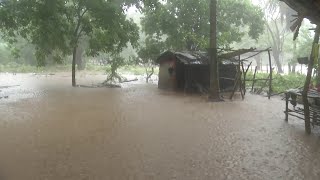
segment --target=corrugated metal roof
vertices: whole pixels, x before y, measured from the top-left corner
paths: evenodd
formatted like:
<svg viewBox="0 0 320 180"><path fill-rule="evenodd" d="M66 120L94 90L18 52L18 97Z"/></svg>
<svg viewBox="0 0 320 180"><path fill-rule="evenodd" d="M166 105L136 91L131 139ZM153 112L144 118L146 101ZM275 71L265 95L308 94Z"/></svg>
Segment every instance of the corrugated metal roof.
<svg viewBox="0 0 320 180"><path fill-rule="evenodd" d="M187 52L175 52L167 51L160 55L160 56L157 60L158 64L161 59L165 59L168 57L175 56L181 62L185 64L194 65L206 65L210 64L209 57L208 53L206 52L201 51ZM231 52L218 55L218 57L224 65L225 64L231 64L238 63L238 59L234 58L242 54L244 54L253 51L254 49L250 48L252 49L242 49L236 50Z"/></svg>
<svg viewBox="0 0 320 180"><path fill-rule="evenodd" d="M176 52L175 54L176 56L182 63L187 64L209 64L208 62L208 58L204 57L200 57L195 54L191 52Z"/></svg>

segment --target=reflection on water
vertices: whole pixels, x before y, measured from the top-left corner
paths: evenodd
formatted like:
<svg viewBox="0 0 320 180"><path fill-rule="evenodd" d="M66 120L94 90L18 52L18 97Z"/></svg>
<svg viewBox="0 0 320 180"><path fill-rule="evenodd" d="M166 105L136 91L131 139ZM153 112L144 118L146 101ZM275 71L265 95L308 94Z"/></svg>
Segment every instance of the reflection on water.
<svg viewBox="0 0 320 180"><path fill-rule="evenodd" d="M1 90L1 95L9 95L9 99L0 99L0 170L5 179L22 179L49 180L66 179L70 180L91 179L97 180L104 179L288 179L317 179L320 175L320 144L318 131L310 137L304 134L303 122L296 120L285 123L283 114L284 104L280 99L274 99L270 101L258 96L248 96L245 101L226 102L213 104L206 103L203 97L191 96L158 90L156 85L130 84L121 89L112 89L102 88L94 89L70 87L71 80L67 74L60 74L53 76L15 75L17 76L1 74L0 79L1 85L21 85ZM86 76L78 78L80 84L90 85L103 81L104 76Z"/></svg>

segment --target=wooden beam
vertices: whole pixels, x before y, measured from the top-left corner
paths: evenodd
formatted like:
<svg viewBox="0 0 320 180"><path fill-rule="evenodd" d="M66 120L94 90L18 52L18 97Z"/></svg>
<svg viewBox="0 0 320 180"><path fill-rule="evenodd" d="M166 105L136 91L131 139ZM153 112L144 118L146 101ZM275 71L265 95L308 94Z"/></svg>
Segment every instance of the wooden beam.
<svg viewBox="0 0 320 180"><path fill-rule="evenodd" d="M270 72L269 77L269 86L268 99L271 99L272 89L272 78L273 72L271 58L270 52L268 49L269 63Z"/></svg>
<svg viewBox="0 0 320 180"><path fill-rule="evenodd" d="M251 92L253 92L255 83L256 82L255 77L256 79L256 75L258 68L258 66L255 67L255 72L254 73L252 87Z"/></svg>
<svg viewBox="0 0 320 180"><path fill-rule="evenodd" d="M304 86L303 92L302 93L302 97L304 106L305 124L305 129L306 133L311 134L310 116L310 112L308 98L308 93L309 87L311 80L312 73L314 65L315 57L315 46L317 46L318 47L320 31L320 25L317 25L317 26L314 37L313 46L311 54L310 59L308 66L308 70L306 80Z"/></svg>

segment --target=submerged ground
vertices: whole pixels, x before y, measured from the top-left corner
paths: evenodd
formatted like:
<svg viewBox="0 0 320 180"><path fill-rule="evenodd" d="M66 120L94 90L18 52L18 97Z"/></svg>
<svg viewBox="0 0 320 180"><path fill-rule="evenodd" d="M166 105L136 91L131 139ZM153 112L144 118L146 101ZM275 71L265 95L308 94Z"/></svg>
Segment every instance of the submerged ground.
<svg viewBox="0 0 320 180"><path fill-rule="evenodd" d="M127 85L121 89L108 89L72 88L69 74L60 74L52 76L0 74L0 86L15 85L21 85L1 90L0 97L9 95L9 99L0 99L0 180L19 180L23 179L38 180L86 180L167 179L255 179L318 179L320 175L320 147L319 130L314 128L314 133L310 136L305 135L302 122L293 118L288 123L284 123L284 102L279 98L275 98L270 101L263 97L250 95L243 101L237 100L233 102L214 103L206 103L204 97L191 96L158 90L156 85L147 85L138 83ZM80 75L79 84L91 85L101 81L106 77L100 76Z"/></svg>

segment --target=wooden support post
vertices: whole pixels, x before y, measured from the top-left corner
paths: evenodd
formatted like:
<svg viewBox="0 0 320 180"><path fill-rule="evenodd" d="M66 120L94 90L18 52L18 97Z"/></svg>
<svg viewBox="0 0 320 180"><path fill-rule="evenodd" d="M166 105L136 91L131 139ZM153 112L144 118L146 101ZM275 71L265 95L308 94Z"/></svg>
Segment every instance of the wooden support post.
<svg viewBox="0 0 320 180"><path fill-rule="evenodd" d="M244 99L244 92L242 78L243 73L242 74L241 68L241 66L243 71L244 71L243 63L241 61L241 55L238 56L239 60L239 64L238 71L240 73L239 80L240 91L242 98L243 101Z"/></svg>
<svg viewBox="0 0 320 180"><path fill-rule="evenodd" d="M242 75L242 73L240 70L240 75L238 80L239 84L238 82L239 86L240 92L242 99L243 101L244 99L244 92L243 87L242 83L243 85L242 81L242 77L241 79Z"/></svg>
<svg viewBox="0 0 320 180"><path fill-rule="evenodd" d="M320 25L317 25L315 32L313 44L313 46L308 67L307 75L304 87L302 94L302 96L304 107L305 125L305 129L306 133L311 134L310 115L310 109L308 99L308 94L309 86L311 81L311 77L314 65L314 62L316 57L315 55L317 50L316 49L317 45L319 42L320 29Z"/></svg>
<svg viewBox="0 0 320 180"><path fill-rule="evenodd" d="M251 61L247 68L245 72L246 72L247 75L247 71L248 73L250 66L252 71L252 65L251 67L252 63Z"/></svg>
<svg viewBox="0 0 320 180"><path fill-rule="evenodd" d="M244 64L242 61L241 64L243 75L243 81L242 86L243 84L243 91L245 96L246 92L246 80L247 82L246 77L247 73L252 63L252 61L246 69L244 68Z"/></svg>
<svg viewBox="0 0 320 180"><path fill-rule="evenodd" d="M244 96L242 84L242 77L241 66L240 68L241 64L240 57L239 55L239 63L237 67L237 74L235 80L234 88L230 97L231 101L233 97L238 88L239 85L240 92L242 97L242 100L244 100Z"/></svg>
<svg viewBox="0 0 320 180"><path fill-rule="evenodd" d="M258 66L256 66L253 78L252 86L251 91L252 92L254 91L254 87L256 80L255 82L256 77L257 69L258 71Z"/></svg>
<svg viewBox="0 0 320 180"><path fill-rule="evenodd" d="M243 91L244 96L246 93L245 91L246 91L245 85L246 83L246 76L244 67L244 63L242 62L241 61L241 57L239 54L239 70L242 72L241 74L242 74L241 78L241 82L240 87L241 85L240 90L242 94L242 89ZM242 75L243 77L243 82L242 79ZM241 66L241 70L240 70L240 66Z"/></svg>
<svg viewBox="0 0 320 180"><path fill-rule="evenodd" d="M240 64L242 64L243 78L243 82L242 83L244 95L246 94L246 71L245 71L243 62Z"/></svg>
<svg viewBox="0 0 320 180"><path fill-rule="evenodd" d="M268 84L269 80L270 76L269 78L270 75L268 75L268 76L265 82L264 83L262 87L261 85L261 88L257 91L257 95L258 94L262 93L264 87L265 88Z"/></svg>
<svg viewBox="0 0 320 180"><path fill-rule="evenodd" d="M318 115L317 111L313 111L313 113L312 122L311 122L314 128L316 121L317 123ZM312 107L311 106L311 108L312 108Z"/></svg>
<svg viewBox="0 0 320 180"><path fill-rule="evenodd" d="M269 86L268 99L271 99L272 91L272 80L273 76L272 78L273 72L273 71L271 59L270 50L268 50L269 62L269 68L270 70L269 79L270 77L269 82Z"/></svg>
<svg viewBox="0 0 320 180"><path fill-rule="evenodd" d="M240 92L242 97L242 100L244 100L245 99L245 90L243 89L243 86L241 85L243 83L241 82L242 81L241 78L240 78ZM242 73L241 73L242 74ZM240 77L241 77L241 76Z"/></svg>
<svg viewBox="0 0 320 180"><path fill-rule="evenodd" d="M247 82L246 76L248 72L250 67L252 64L252 62L249 64L246 70L244 69L244 65L242 61L243 78L245 79L243 79L243 83L244 95L246 95L246 80Z"/></svg>
<svg viewBox="0 0 320 180"><path fill-rule="evenodd" d="M232 92L230 96L231 101L237 89L239 82L240 77L241 79L241 75L240 71L238 71L236 77L234 87Z"/></svg>
<svg viewBox="0 0 320 180"><path fill-rule="evenodd" d="M285 110L285 121L289 122L288 121L288 111L289 97L290 96L289 93L285 93L286 109Z"/></svg>

